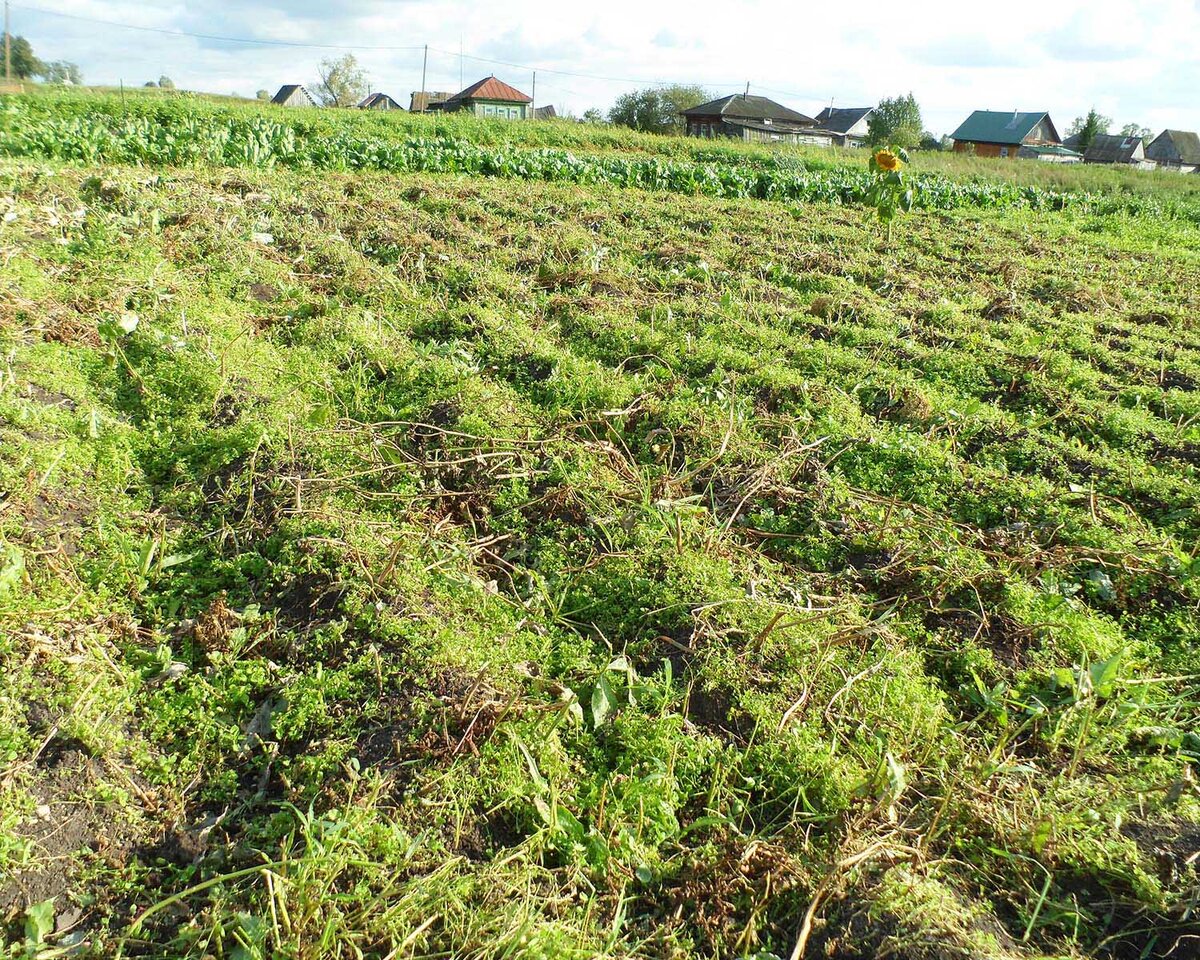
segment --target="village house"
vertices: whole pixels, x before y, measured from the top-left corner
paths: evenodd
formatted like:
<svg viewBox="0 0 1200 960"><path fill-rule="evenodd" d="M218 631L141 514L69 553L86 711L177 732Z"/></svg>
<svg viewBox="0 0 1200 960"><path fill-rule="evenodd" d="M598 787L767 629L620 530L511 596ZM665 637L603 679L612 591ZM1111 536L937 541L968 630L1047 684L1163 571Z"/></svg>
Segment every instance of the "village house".
<svg viewBox="0 0 1200 960"><path fill-rule="evenodd" d="M833 143L838 146L847 147L860 147L865 145L869 130L869 118L874 111L872 107L852 108L837 108L827 107L817 114L815 120L818 127L834 134Z"/></svg>
<svg viewBox="0 0 1200 960"><path fill-rule="evenodd" d="M440 103L430 103L428 109L449 112L468 112L479 118L526 119L533 98L492 76L478 81Z"/></svg>
<svg viewBox="0 0 1200 960"><path fill-rule="evenodd" d="M976 110L951 134L955 152L972 152L977 156L999 158L1016 158L1021 147L1061 146L1061 139L1047 112L1014 112Z"/></svg>
<svg viewBox="0 0 1200 960"><path fill-rule="evenodd" d="M303 85L295 84L282 85L270 102L276 105L291 107L306 107L319 105Z"/></svg>
<svg viewBox="0 0 1200 960"><path fill-rule="evenodd" d="M1084 154L1084 160L1088 163L1127 165L1142 169L1154 169L1154 163L1146 159L1144 142L1140 136L1130 136L1098 134L1092 140Z"/></svg>
<svg viewBox="0 0 1200 960"><path fill-rule="evenodd" d="M440 109L440 105L449 99L453 94L448 91L439 91L433 92L422 91L411 93L409 111L413 113L423 113L432 110Z"/></svg>
<svg viewBox="0 0 1200 960"><path fill-rule="evenodd" d="M541 107L536 107L533 111L533 118L536 120L551 120L557 118L557 112L554 104Z"/></svg>
<svg viewBox="0 0 1200 960"><path fill-rule="evenodd" d="M358 109L375 110L403 110L402 106L396 101L388 95L380 92L370 94L361 101L358 105Z"/></svg>
<svg viewBox="0 0 1200 960"><path fill-rule="evenodd" d="M688 136L706 138L731 138L751 142L807 143L828 146L833 142L834 134L818 128L816 120L764 97L741 94L734 94L682 111Z"/></svg>
<svg viewBox="0 0 1200 960"><path fill-rule="evenodd" d="M1193 173L1200 169L1200 137L1194 132L1167 129L1157 136L1145 149L1145 157L1154 163L1157 168L1183 173Z"/></svg>

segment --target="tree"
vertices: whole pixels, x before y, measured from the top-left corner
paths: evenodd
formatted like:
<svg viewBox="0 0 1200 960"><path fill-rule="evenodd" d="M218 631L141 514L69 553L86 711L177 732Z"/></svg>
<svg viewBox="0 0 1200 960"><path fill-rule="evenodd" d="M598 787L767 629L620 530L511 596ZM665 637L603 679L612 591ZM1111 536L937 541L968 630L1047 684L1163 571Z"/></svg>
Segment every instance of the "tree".
<svg viewBox="0 0 1200 960"><path fill-rule="evenodd" d="M920 150L931 151L939 151L943 149L942 142L933 132L926 130L922 132L920 141L918 145Z"/></svg>
<svg viewBox="0 0 1200 960"><path fill-rule="evenodd" d="M265 89L259 89L256 93L256 98L259 100L269 100L271 95L269 91Z"/></svg>
<svg viewBox="0 0 1200 960"><path fill-rule="evenodd" d="M169 76L161 75L158 81L158 86L163 89L168 89L172 90L175 89L175 84Z"/></svg>
<svg viewBox="0 0 1200 960"><path fill-rule="evenodd" d="M702 87L693 85L672 85L663 87L651 87L625 94L619 97L609 113L609 122L643 131L663 134L681 132L685 126L680 113L710 99L710 95Z"/></svg>
<svg viewBox="0 0 1200 960"><path fill-rule="evenodd" d="M595 108L590 108L583 113L581 120L585 123L596 124L602 124L606 122L605 117L599 109Z"/></svg>
<svg viewBox="0 0 1200 960"><path fill-rule="evenodd" d="M1079 149L1085 150L1089 147L1097 135L1107 134L1112 122L1111 118L1099 114L1093 106L1085 117L1076 117L1067 131L1069 137L1079 135Z"/></svg>
<svg viewBox="0 0 1200 960"><path fill-rule="evenodd" d="M920 108L911 92L908 95L882 99L868 120L868 144L872 146L883 146L892 145L902 148L914 148L921 142L923 130Z"/></svg>
<svg viewBox="0 0 1200 960"><path fill-rule="evenodd" d="M21 36L10 36L10 47L11 69L13 78L23 80L43 73L46 66L34 55L31 45L27 39Z"/></svg>
<svg viewBox="0 0 1200 960"><path fill-rule="evenodd" d="M152 80L151 81L147 81L144 85L145 88L157 88L158 84Z"/></svg>
<svg viewBox="0 0 1200 960"><path fill-rule="evenodd" d="M1150 137L1152 133L1151 129L1140 125L1136 123L1128 123L1120 129L1120 135L1124 137L1139 137L1144 140Z"/></svg>
<svg viewBox="0 0 1200 960"><path fill-rule="evenodd" d="M355 57L348 53L336 59L328 58L322 61L319 69L320 81L317 91L319 98L325 106L354 106L366 96L367 88L365 72L360 68Z"/></svg>
<svg viewBox="0 0 1200 960"><path fill-rule="evenodd" d="M61 60L45 63L39 75L48 83L78 85L82 85L82 75L77 63Z"/></svg>

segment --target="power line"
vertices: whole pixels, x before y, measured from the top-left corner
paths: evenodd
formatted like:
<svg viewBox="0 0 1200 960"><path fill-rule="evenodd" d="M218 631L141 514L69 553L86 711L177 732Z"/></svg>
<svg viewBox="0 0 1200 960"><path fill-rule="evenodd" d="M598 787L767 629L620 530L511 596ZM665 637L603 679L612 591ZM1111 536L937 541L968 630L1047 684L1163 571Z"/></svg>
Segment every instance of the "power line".
<svg viewBox="0 0 1200 960"><path fill-rule="evenodd" d="M251 45L358 51L424 51L425 45L404 45L336 44L220 35L140 25L67 13L23 4L13 4L14 8L65 19L168 36ZM665 86L682 83L680 81L656 80L611 76L555 69L539 65L521 63L440 49L430 46L428 50L445 56L517 69L608 83L624 83L648 86ZM798 99L824 101L826 97L816 95L774 90L764 87L755 88ZM706 81L697 85L712 88L740 88L745 81L723 82Z"/></svg>

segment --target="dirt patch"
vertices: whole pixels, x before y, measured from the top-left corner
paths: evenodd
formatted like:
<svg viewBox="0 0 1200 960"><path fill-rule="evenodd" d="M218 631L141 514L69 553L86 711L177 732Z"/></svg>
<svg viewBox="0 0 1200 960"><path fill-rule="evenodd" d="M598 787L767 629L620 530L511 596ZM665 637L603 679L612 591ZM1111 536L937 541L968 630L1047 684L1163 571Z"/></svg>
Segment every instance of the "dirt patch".
<svg viewBox="0 0 1200 960"><path fill-rule="evenodd" d="M1200 380L1181 371L1173 370L1167 370L1160 376L1160 383L1163 389L1176 389L1187 392L1193 392L1200 389Z"/></svg>
<svg viewBox="0 0 1200 960"><path fill-rule="evenodd" d="M1030 654L1038 648L1038 640L1033 630L1004 614L990 613L981 618L980 614L963 609L957 610L934 610L925 616L924 624L927 629L944 633L965 641L974 640L991 650L998 662L1014 670L1023 668L1028 662Z"/></svg>
<svg viewBox="0 0 1200 960"><path fill-rule="evenodd" d="M782 944L794 940L801 908L798 865L784 847L774 843L755 840L744 845L733 837L725 837L715 859L696 860L683 867L678 876L644 894L640 914L663 919L668 928L683 926L694 932L697 956L726 956L725 948L737 942L754 918L755 941L744 946L752 947L770 943Z"/></svg>
<svg viewBox="0 0 1200 960"><path fill-rule="evenodd" d="M31 861L0 884L0 913L10 919L20 914L26 906L52 898L61 911L88 892L75 887L75 879L87 853L112 861L123 861L139 832L124 817L114 816L114 807L89 798L88 793L103 782L104 765L76 739L55 735L53 725L46 745L37 758L37 768L28 787L36 802L35 814L17 827L17 835L30 844ZM31 725L41 725L40 706L31 704Z"/></svg>
<svg viewBox="0 0 1200 960"><path fill-rule="evenodd" d="M409 760L442 761L464 754L477 755L481 744L490 738L500 721L509 711L510 704L482 678L446 671L437 676L429 686L407 685L385 701L382 714L376 725L359 735L355 753L361 764L388 768Z"/></svg>
<svg viewBox="0 0 1200 960"><path fill-rule="evenodd" d="M24 396L44 406L56 408L61 408L71 411L77 410L78 404L72 398L60 392L53 391L31 382L25 385L23 392Z"/></svg>

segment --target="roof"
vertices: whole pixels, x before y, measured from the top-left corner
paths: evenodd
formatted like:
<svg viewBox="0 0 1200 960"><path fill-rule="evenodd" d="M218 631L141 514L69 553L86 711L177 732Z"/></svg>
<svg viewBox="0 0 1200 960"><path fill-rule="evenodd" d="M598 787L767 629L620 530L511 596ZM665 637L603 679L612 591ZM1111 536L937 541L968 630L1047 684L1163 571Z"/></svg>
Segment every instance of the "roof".
<svg viewBox="0 0 1200 960"><path fill-rule="evenodd" d="M518 103L532 103L532 98L513 87L492 76L480 80L447 99L447 103L458 103L470 100L488 100Z"/></svg>
<svg viewBox="0 0 1200 960"><path fill-rule="evenodd" d="M836 135L834 132L809 126L791 123L781 124L768 124L742 118L726 118L721 119L724 124L735 127L782 135L799 135L823 137L832 139Z"/></svg>
<svg viewBox="0 0 1200 960"><path fill-rule="evenodd" d="M297 84L287 84L282 86L272 99L271 103L281 105L287 103L298 91L311 105L316 105L315 100L303 85Z"/></svg>
<svg viewBox="0 0 1200 960"><path fill-rule="evenodd" d="M1020 144L1044 119L1049 120L1048 112L1017 112L977 110L968 117L951 136L955 141L966 141L1005 144Z"/></svg>
<svg viewBox="0 0 1200 960"><path fill-rule="evenodd" d="M1140 159L1139 149L1142 145L1142 137L1102 134L1097 134L1087 148L1084 156L1087 161L1097 163L1130 163Z"/></svg>
<svg viewBox="0 0 1200 960"><path fill-rule="evenodd" d="M681 112L682 117L719 115L731 119L742 118L761 121L766 119L784 121L812 126L816 123L814 119L784 106L768 98L751 95L735 94L705 103Z"/></svg>
<svg viewBox="0 0 1200 960"><path fill-rule="evenodd" d="M1063 157L1083 159L1084 155L1075 150L1073 150L1062 145L1028 145L1022 144L1020 148L1021 153L1027 153L1036 156L1059 156Z"/></svg>
<svg viewBox="0 0 1200 960"><path fill-rule="evenodd" d="M536 107L534 110L534 119L541 120L554 119L558 116L554 105L547 105L542 107Z"/></svg>
<svg viewBox="0 0 1200 960"><path fill-rule="evenodd" d="M402 109L399 103L385 93L377 92L370 94L366 97L358 104L358 108L363 109L377 109L381 108L390 109Z"/></svg>
<svg viewBox="0 0 1200 960"><path fill-rule="evenodd" d="M433 105L443 103L451 97L452 92L431 91L411 92L410 107L410 112L424 112Z"/></svg>
<svg viewBox="0 0 1200 960"><path fill-rule="evenodd" d="M843 135L873 112L874 108L870 107L854 108L841 108L835 109L827 107L817 114L815 119L823 128Z"/></svg>
<svg viewBox="0 0 1200 960"><path fill-rule="evenodd" d="M1200 165L1200 137L1194 132L1166 129L1146 148L1145 157L1156 160L1173 160L1190 165Z"/></svg>

